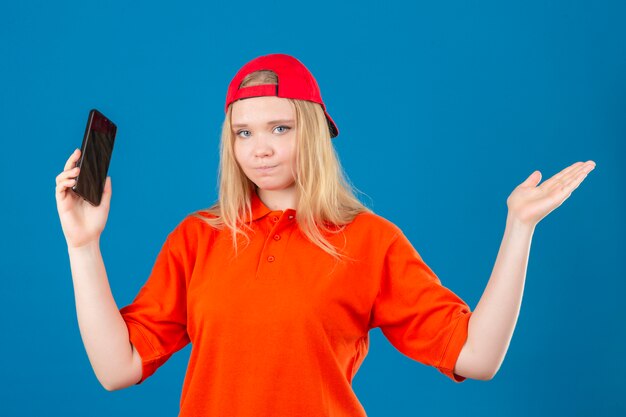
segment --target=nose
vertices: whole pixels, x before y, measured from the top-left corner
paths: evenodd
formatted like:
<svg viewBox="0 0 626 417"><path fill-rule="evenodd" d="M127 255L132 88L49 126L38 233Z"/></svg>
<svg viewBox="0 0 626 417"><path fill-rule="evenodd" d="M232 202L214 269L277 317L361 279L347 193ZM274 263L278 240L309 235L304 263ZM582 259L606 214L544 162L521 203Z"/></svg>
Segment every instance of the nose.
<svg viewBox="0 0 626 417"><path fill-rule="evenodd" d="M264 157L273 155L273 150L269 142L269 138L261 137L255 141L254 154L257 157Z"/></svg>

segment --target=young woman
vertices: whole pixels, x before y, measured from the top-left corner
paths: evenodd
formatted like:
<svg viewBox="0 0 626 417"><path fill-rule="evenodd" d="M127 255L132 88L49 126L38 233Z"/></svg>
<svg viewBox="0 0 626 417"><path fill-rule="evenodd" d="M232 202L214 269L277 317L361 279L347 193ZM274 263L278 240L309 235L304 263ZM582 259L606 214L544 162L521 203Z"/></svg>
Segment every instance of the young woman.
<svg viewBox="0 0 626 417"><path fill-rule="evenodd" d="M496 374L506 354L520 307L532 234L539 221L563 202L595 166L593 161L575 163L537 187L542 175L535 170L507 199L508 213L504 235L491 278L474 311L438 279L398 227L361 205L344 178L331 141L340 131L327 112L314 77L298 59L284 54L269 54L250 61L237 72L228 89L221 141L219 200L214 206L187 215L167 237L149 277L133 303L118 310L111 293L99 247L99 238L106 224L112 191L108 177L101 205L94 208L69 191L77 174L78 149L71 155L57 180L56 201L70 257L80 331L94 371L106 390L116 390L143 382L174 353L192 342L191 356L181 395L181 416L366 416L350 385L368 350L370 329L377 327L400 352L415 360L435 368L458 383L468 378L488 380Z"/></svg>

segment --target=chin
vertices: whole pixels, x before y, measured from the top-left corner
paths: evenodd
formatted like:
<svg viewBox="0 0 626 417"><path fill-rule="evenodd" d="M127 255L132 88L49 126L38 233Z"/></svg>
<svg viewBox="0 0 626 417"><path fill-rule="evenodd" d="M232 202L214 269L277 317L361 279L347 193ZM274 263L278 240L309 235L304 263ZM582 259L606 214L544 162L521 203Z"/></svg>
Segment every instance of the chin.
<svg viewBox="0 0 626 417"><path fill-rule="evenodd" d="M275 191L282 190L288 188L288 186L284 185L268 184L261 182L255 182L255 184L259 189L269 191Z"/></svg>
<svg viewBox="0 0 626 417"><path fill-rule="evenodd" d="M259 189L269 191L275 191L284 190L289 188L293 186L294 184L293 182L289 183L278 183L274 181L264 181L260 180L262 181L253 181L254 183Z"/></svg>

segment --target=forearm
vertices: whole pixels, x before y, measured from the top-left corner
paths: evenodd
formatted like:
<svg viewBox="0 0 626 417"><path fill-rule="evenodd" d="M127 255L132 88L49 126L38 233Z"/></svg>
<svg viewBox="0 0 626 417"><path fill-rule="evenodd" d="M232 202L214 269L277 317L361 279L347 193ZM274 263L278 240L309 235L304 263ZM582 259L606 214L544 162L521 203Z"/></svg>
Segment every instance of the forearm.
<svg viewBox="0 0 626 417"><path fill-rule="evenodd" d="M76 307L80 333L91 364L100 383L108 390L114 389L118 386L127 386L140 377L133 374L132 363L133 350L129 340L128 330L115 302L110 288L98 242L78 248L68 248L75 295Z"/></svg>
<svg viewBox="0 0 626 417"><path fill-rule="evenodd" d="M468 325L467 355L463 355L472 363L458 363L459 371L463 375L463 369L469 369L485 378L491 378L497 372L505 357L519 314L522 298L532 237L535 228L519 221L509 214L507 217L505 231L491 276L480 300L473 312Z"/></svg>

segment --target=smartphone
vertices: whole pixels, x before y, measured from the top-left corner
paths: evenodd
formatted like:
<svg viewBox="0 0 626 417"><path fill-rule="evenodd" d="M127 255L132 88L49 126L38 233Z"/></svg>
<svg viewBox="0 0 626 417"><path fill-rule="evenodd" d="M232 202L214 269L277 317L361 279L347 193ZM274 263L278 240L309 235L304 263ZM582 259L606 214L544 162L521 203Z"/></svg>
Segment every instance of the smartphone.
<svg viewBox="0 0 626 417"><path fill-rule="evenodd" d="M92 109L89 114L81 149L81 155L79 161L75 165L81 168L79 174L76 178L76 182L72 189L73 191L94 206L99 206L101 201L113 149L117 128L115 124L96 109Z"/></svg>

